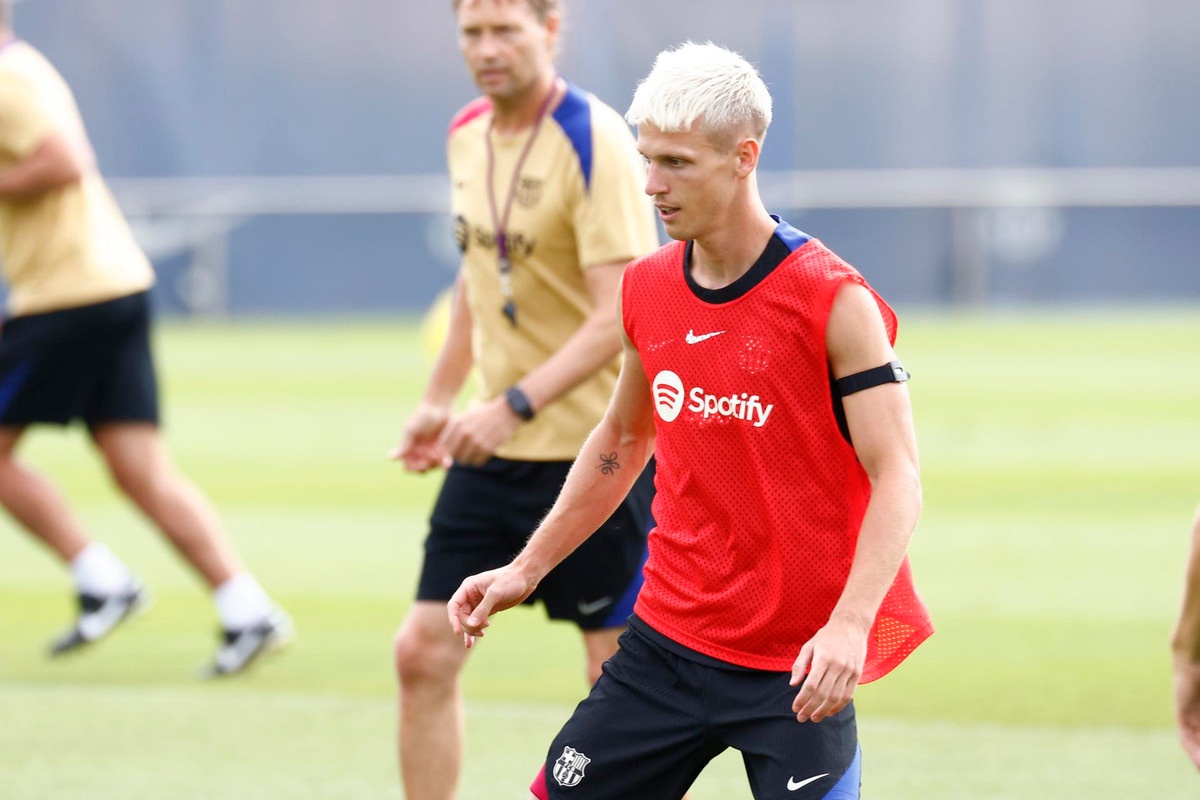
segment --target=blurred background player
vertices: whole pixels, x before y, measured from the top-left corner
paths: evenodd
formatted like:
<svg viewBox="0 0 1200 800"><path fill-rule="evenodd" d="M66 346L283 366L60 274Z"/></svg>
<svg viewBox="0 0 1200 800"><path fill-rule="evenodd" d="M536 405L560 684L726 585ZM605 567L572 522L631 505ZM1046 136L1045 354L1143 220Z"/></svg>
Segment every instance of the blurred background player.
<svg viewBox="0 0 1200 800"><path fill-rule="evenodd" d="M856 271L817 241L768 213L757 191L756 168L771 115L771 96L753 65L723 47L689 44L661 53L627 112L648 165L647 185L672 243L628 266L623 279L624 362L611 406L582 449L552 510L513 563L466 580L447 607L451 622L469 648L488 625L488 616L522 601L550 569L583 542L626 492L637 469L655 455L658 491L645 582L618 651L553 743L530 791L538 798L676 800L710 760L730 746L740 751L755 799L852 800L859 797L861 760L852 698L858 684L889 673L933 631L914 589L905 551L922 507L917 454L904 371L893 352L897 317Z"/></svg>
<svg viewBox="0 0 1200 800"><path fill-rule="evenodd" d="M71 567L80 606L75 624L50 646L52 654L68 653L102 638L148 602L148 590L105 545L91 540L54 485L14 457L19 442L30 424L84 422L116 485L154 523L211 588L225 637L208 669L211 674L234 674L290 637L291 624L238 559L206 497L175 469L160 435L156 379L150 348L150 291L154 274L102 179L72 93L63 78L35 48L13 36L10 0L0 0L0 258L9 292L7 317L0 332L0 503L20 523Z"/></svg>
<svg viewBox="0 0 1200 800"><path fill-rule="evenodd" d="M465 746L459 677L467 655L446 623L445 604L466 576L508 562L552 504L581 443L603 414L618 372L617 289L623 266L658 243L652 213L643 191L644 171L627 124L618 113L556 74L555 59L561 19L557 0L459 0L453 3L462 54L483 96L462 109L451 123L447 148L457 240L462 254L447 336L421 401L406 423L401 443L391 454L417 473L451 463L432 514L417 598L396 637L395 655L399 686L399 759L408 800L443 800L454 796ZM574 621L584 636L589 683L613 652L640 583L653 482L651 469L630 477L632 491L581 552L546 579L539 596L551 618ZM451 409L473 365L477 368L479 397L464 413Z"/></svg>
<svg viewBox="0 0 1200 800"><path fill-rule="evenodd" d="M1193 520L1191 544L1186 573L1184 594L1172 641L1175 703L1178 730L1185 750L1195 765L1200 769L1200 509Z"/></svg>

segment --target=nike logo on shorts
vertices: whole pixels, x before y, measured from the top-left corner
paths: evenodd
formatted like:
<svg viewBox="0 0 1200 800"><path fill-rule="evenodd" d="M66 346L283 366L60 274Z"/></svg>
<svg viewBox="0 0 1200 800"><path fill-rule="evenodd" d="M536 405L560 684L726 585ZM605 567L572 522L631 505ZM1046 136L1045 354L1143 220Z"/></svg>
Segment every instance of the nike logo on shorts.
<svg viewBox="0 0 1200 800"><path fill-rule="evenodd" d="M580 601L577 606L580 616L589 616L605 608L613 603L613 599L610 595L590 602Z"/></svg>
<svg viewBox="0 0 1200 800"><path fill-rule="evenodd" d="M807 785L829 775L829 773L822 774L797 782L790 777L787 784L788 791L794 792Z"/></svg>

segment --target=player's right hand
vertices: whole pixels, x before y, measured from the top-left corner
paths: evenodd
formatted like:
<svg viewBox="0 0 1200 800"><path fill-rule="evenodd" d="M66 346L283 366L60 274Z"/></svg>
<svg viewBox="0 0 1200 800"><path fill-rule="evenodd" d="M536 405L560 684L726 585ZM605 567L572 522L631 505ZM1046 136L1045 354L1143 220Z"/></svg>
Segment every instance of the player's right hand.
<svg viewBox="0 0 1200 800"><path fill-rule="evenodd" d="M517 606L531 595L537 584L524 577L511 564L505 567L471 576L463 582L448 603L447 610L449 622L456 635L463 637L464 645L471 649L476 637L483 637L485 629L490 626L490 615Z"/></svg>

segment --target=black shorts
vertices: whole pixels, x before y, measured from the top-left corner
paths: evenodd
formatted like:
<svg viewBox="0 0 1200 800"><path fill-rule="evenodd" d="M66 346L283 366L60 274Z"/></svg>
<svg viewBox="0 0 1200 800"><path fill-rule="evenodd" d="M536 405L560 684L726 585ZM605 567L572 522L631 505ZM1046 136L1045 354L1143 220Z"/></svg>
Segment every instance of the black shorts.
<svg viewBox="0 0 1200 800"><path fill-rule="evenodd" d="M530 462L493 458L479 468L455 464L449 469L432 513L416 599L424 601L448 601L466 577L505 565L518 553L554 503L572 462ZM550 618L574 621L583 630L623 627L641 586L647 535L653 524L650 507L653 495L654 461L650 462L615 513L585 542L545 577L528 602L542 601Z"/></svg>
<svg viewBox="0 0 1200 800"><path fill-rule="evenodd" d="M0 424L16 426L38 423L67 424L78 418L91 427L110 422L148 422L157 424L159 419L157 383L150 349L150 313L148 293L144 292L92 305L19 317L6 321L0 331Z"/></svg>
<svg viewBox="0 0 1200 800"><path fill-rule="evenodd" d="M618 652L605 663L603 674L552 743L542 770L529 789L541 800L679 800L707 763L731 746L741 752L753 797L757 800L857 800L860 796L861 759L853 704L818 723L797 721L791 707L799 688L789 686L790 674L701 663L656 643L636 617L621 638Z"/></svg>

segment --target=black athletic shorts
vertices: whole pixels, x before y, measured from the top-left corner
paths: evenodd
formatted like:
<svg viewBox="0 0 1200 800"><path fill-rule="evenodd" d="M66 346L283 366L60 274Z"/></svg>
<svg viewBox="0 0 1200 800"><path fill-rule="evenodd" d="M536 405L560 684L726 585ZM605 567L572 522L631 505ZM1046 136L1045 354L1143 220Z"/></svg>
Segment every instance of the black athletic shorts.
<svg viewBox="0 0 1200 800"><path fill-rule="evenodd" d="M572 462L531 462L493 458L478 468L455 463L448 471L431 516L417 598L424 601L448 601L466 577L507 564L516 555L555 502ZM653 495L654 463L652 459L617 510L592 536L545 577L528 602L542 601L551 619L572 620L584 631L624 626L641 586L647 535L653 524L650 507Z"/></svg>
<svg viewBox="0 0 1200 800"><path fill-rule="evenodd" d="M110 422L148 422L157 424L159 417L157 383L150 349L150 307L148 293L144 292L92 305L17 317L6 321L0 331L0 424L17 426L35 423L67 424L78 418L91 427Z"/></svg>
<svg viewBox="0 0 1200 800"><path fill-rule="evenodd" d="M634 616L620 639L619 651L606 662L600 678L552 743L542 769L529 789L542 800L679 800L707 763L729 747L740 750L755 800L859 800L861 763L853 704L821 722L798 723L791 707L799 689L789 685L790 674L747 669L706 659L683 657L686 648L670 642Z"/></svg>

